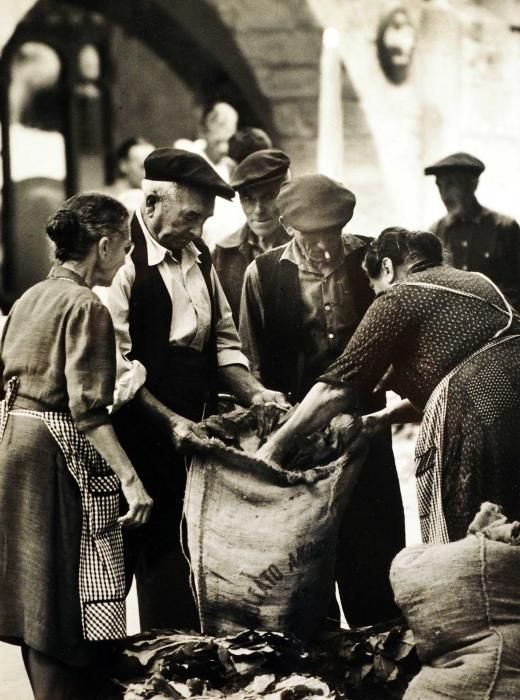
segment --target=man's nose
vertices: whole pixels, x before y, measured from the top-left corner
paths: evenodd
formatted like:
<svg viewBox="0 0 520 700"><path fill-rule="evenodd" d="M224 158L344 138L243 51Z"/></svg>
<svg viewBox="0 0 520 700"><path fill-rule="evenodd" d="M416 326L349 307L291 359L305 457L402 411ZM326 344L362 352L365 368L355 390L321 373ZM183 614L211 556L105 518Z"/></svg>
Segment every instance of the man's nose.
<svg viewBox="0 0 520 700"><path fill-rule="evenodd" d="M197 223L199 224L194 224L190 229L190 233L193 237L197 238L201 238L203 231L203 223Z"/></svg>
<svg viewBox="0 0 520 700"><path fill-rule="evenodd" d="M257 199L255 203L254 210L256 214L262 214L265 208L265 204L262 199Z"/></svg>

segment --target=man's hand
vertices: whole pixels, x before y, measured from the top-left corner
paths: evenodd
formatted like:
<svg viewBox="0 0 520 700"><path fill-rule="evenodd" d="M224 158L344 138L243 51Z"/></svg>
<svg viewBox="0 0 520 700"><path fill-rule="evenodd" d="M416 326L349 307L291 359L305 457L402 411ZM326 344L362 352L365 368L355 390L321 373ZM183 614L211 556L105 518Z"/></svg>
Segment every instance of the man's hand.
<svg viewBox="0 0 520 700"><path fill-rule="evenodd" d="M173 443L178 450L186 449L188 436L197 440L203 440L207 439L207 435L202 431L199 428L198 424L182 417L176 414L172 414L169 419L170 430Z"/></svg>
<svg viewBox="0 0 520 700"><path fill-rule="evenodd" d="M258 435L262 441L276 426L282 413L287 412L291 407L284 395L280 392L263 388L255 393L251 399L251 405L256 414L258 422Z"/></svg>

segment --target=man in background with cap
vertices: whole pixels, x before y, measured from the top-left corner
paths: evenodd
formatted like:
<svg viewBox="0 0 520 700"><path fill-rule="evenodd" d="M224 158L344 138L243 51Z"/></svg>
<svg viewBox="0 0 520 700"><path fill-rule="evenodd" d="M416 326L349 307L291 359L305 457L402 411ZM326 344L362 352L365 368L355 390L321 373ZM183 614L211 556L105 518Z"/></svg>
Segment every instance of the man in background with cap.
<svg viewBox="0 0 520 700"><path fill-rule="evenodd" d="M245 158L254 152L267 149L271 149L273 145L270 137L264 130L256 127L245 127L235 132L229 140L228 147L228 155L234 161L236 165L240 164Z"/></svg>
<svg viewBox="0 0 520 700"><path fill-rule="evenodd" d="M283 181L287 178L290 161L288 156L282 151L274 149L265 149L253 153L245 158L235 169L230 184L239 195L242 208L246 217L246 223L238 230L223 239L216 245L213 255L213 262L226 296L231 307L235 323L238 327L241 294L246 267L261 253L290 241L290 237L280 223L276 200Z"/></svg>
<svg viewBox="0 0 520 700"><path fill-rule="evenodd" d="M440 195L448 214L429 229L439 236L450 255L453 266L463 270L480 272L492 279L515 307L520 310L520 228L516 221L504 215L485 208L477 201L475 194L480 175L485 169L484 163L470 154L464 153L455 153L426 168L425 174L435 176Z"/></svg>
<svg viewBox="0 0 520 700"><path fill-rule="evenodd" d="M188 565L182 551L180 533L186 476L185 462L178 449L186 432L196 428L193 424L216 408L217 383L221 382L245 405L256 404L268 411L276 404L285 404L282 394L266 390L249 372L229 307L213 267L208 249L200 239L204 222L212 213L216 195L230 199L235 193L200 155L178 149L162 148L152 152L145 160L145 178L141 184L146 199L131 221L133 250L117 274L105 300L114 321L118 354L118 375L114 400L114 426L138 473L154 501L154 515L144 529L127 541L131 570L135 565L141 629L160 628L198 629L198 617L190 586Z"/></svg>
<svg viewBox="0 0 520 700"><path fill-rule="evenodd" d="M353 215L356 196L340 184L323 175L308 175L283 183L277 200L282 222L294 238L288 244L259 255L246 271L240 314L240 335L253 371L266 386L284 392L293 404L300 401L317 379L342 352L374 297L362 264L369 240L341 231ZM397 475L392 452L390 431L386 430L371 442L369 455L342 522L338 549L337 580L342 604L348 624L359 626L371 624L399 615L389 583L390 563L398 551L404 547L404 517ZM365 397L360 413L369 413L385 405L384 394L380 393Z"/></svg>

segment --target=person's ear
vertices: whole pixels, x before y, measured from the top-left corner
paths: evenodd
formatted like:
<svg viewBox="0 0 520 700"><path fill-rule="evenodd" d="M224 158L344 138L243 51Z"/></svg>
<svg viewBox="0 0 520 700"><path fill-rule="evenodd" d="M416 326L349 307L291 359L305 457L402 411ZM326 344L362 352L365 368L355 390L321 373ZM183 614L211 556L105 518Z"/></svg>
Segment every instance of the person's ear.
<svg viewBox="0 0 520 700"><path fill-rule="evenodd" d="M381 265L381 268L385 276L390 283L395 281L396 277L396 272L394 264L391 258L387 257L383 257Z"/></svg>
<svg viewBox="0 0 520 700"><path fill-rule="evenodd" d="M109 249L110 243L108 236L104 236L99 239L98 244L98 253L101 259L106 259L109 253Z"/></svg>
<svg viewBox="0 0 520 700"><path fill-rule="evenodd" d="M146 212L147 216L153 216L154 212L155 212L155 208L158 202L158 198L155 194L151 194L146 196L145 204Z"/></svg>

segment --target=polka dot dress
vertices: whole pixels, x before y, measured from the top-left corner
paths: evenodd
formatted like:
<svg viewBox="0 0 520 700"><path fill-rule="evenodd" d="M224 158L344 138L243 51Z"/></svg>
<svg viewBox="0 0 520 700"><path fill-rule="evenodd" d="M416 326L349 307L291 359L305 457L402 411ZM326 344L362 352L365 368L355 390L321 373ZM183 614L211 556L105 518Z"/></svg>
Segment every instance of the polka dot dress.
<svg viewBox="0 0 520 700"><path fill-rule="evenodd" d="M407 281L429 283L455 289L479 296L482 300L461 296L447 290L397 285L374 301L344 352L320 379L335 384L353 386L359 391L373 389L392 366L391 387L422 410L436 384L456 366L493 338L509 322L500 296L486 280L477 275L441 266L410 275ZM465 536L467 527L482 501L487 500L501 504L510 518L520 519L520 347L520 340L512 340L484 353L465 365L450 381L444 430L444 442L442 500L450 541ZM515 318L508 333L520 333L520 325Z"/></svg>
<svg viewBox="0 0 520 700"><path fill-rule="evenodd" d="M319 380L337 384L343 384L370 391L379 383L389 368L392 367L391 388L421 409L440 380L459 363L491 339L507 322L503 301L493 287L480 275L460 271L448 266L439 266L409 276L407 281L429 283L460 290L481 297L484 301L462 296L448 291L396 284L390 291L382 294L373 302L344 352ZM511 333L520 332L520 325L516 320L510 328Z"/></svg>

